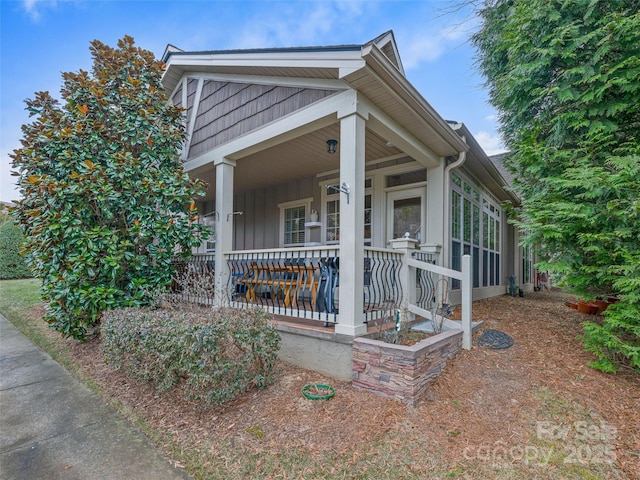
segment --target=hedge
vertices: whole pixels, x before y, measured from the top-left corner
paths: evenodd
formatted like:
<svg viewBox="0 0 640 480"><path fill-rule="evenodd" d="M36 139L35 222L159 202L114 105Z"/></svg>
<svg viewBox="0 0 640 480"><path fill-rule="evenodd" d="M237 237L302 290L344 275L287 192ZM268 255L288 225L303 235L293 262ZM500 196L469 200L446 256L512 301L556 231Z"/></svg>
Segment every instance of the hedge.
<svg viewBox="0 0 640 480"><path fill-rule="evenodd" d="M186 396L208 404L219 404L232 399L250 388L263 388L272 381L274 366L280 343L280 336L268 322L269 315L261 309L242 310L229 308L213 310L208 309L181 311L173 309L143 309L129 308L105 312L101 324L102 349L108 364L123 371L132 378L152 382L159 390L168 390L178 387L183 388Z"/></svg>

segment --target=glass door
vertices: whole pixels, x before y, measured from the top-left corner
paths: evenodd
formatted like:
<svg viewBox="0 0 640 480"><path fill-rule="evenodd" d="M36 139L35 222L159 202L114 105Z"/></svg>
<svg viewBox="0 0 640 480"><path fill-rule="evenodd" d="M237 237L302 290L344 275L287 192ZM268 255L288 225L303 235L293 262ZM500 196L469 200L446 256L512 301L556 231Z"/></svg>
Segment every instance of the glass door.
<svg viewBox="0 0 640 480"><path fill-rule="evenodd" d="M387 221L387 240L406 237L408 232L408 237L420 241L424 238L424 234L423 230L425 210L425 188L412 188L412 189L393 191L387 193L387 208L388 212Z"/></svg>

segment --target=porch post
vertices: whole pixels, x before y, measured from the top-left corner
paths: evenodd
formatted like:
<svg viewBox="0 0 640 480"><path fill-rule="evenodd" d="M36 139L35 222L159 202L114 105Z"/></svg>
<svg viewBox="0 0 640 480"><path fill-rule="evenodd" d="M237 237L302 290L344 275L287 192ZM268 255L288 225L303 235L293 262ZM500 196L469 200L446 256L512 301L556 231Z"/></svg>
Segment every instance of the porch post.
<svg viewBox="0 0 640 480"><path fill-rule="evenodd" d="M397 305L401 311L401 320L405 322L414 320L415 315L409 311L409 307L416 304L416 271L408 265L408 261L416 250L418 245L418 241L410 238L403 238L399 239L394 239L390 241L391 249L403 252L403 263L401 277L403 296L401 300L401 305Z"/></svg>
<svg viewBox="0 0 640 480"><path fill-rule="evenodd" d="M423 245L430 247L435 255L436 264L443 266L448 264L446 259L440 257L440 250L446 237L445 232L445 228L449 228L450 223L449 218L449 212L445 212L444 209L446 202L444 202L444 164L427 169L427 201L426 224L426 233L424 228L422 238Z"/></svg>
<svg viewBox="0 0 640 480"><path fill-rule="evenodd" d="M472 342L472 276L471 255L462 255L462 269L461 292L462 319L463 341L463 349L471 350Z"/></svg>
<svg viewBox="0 0 640 480"><path fill-rule="evenodd" d="M339 322L335 327L336 333L352 336L364 335L367 329L364 322L364 200L365 162L365 119L356 112L340 118L340 184L349 187L349 194L340 193L340 256Z"/></svg>
<svg viewBox="0 0 640 480"><path fill-rule="evenodd" d="M216 221L215 236L216 240L215 257L215 294L214 305L219 307L227 305L231 299L228 291L229 269L223 253L233 250L233 215L229 215L233 212L233 182L235 162L224 158L220 162L216 162L216 189L215 191L217 216Z"/></svg>

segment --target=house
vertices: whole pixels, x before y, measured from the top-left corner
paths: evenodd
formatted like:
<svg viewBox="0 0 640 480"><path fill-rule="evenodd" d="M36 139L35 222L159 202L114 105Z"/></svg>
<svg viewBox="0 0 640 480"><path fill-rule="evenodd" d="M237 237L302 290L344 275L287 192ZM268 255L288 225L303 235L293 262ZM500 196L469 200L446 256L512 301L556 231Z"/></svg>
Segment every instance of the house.
<svg viewBox="0 0 640 480"><path fill-rule="evenodd" d="M445 121L406 78L392 31L362 45L189 52L168 45L162 60L167 64L163 82L170 101L185 108L188 138L182 154L186 172L210 183L206 197L197 200L203 221L210 225L215 235L199 251L214 276L216 302L237 305L260 304L274 313L324 327L333 337L348 340L367 333L367 324L408 305L411 315L429 316L447 306L475 299L504 294L522 259L517 233L506 221L504 202L517 202L503 178L464 124ZM470 324L469 307L462 313Z"/></svg>

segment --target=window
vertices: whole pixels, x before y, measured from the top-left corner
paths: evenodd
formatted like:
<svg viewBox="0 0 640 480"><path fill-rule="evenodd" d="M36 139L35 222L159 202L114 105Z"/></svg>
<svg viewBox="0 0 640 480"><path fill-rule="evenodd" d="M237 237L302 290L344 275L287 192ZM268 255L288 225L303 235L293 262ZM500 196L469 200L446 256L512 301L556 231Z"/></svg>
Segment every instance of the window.
<svg viewBox="0 0 640 480"><path fill-rule="evenodd" d="M215 244L216 246L214 228L212 225L210 228L210 235L207 240L206 243L206 252L211 253L215 252Z"/></svg>
<svg viewBox="0 0 640 480"><path fill-rule="evenodd" d="M386 177L386 188L408 185L416 183L427 182L427 169L421 169L413 171L396 174L391 174Z"/></svg>
<svg viewBox="0 0 640 480"><path fill-rule="evenodd" d="M474 181L453 173L451 185L451 210L450 214L451 236L451 265L453 269L460 269L460 256L469 253L472 257L472 275L473 287L500 285L501 279L500 261L501 235L501 211L496 199L478 183ZM452 285L454 289L461 287L459 281L454 280Z"/></svg>
<svg viewBox="0 0 640 480"><path fill-rule="evenodd" d="M311 203L312 199L305 199L297 201L283 203L278 205L280 209L280 242L281 246L303 246L306 241L305 232L305 223L307 220L307 214L311 209Z"/></svg>
<svg viewBox="0 0 640 480"><path fill-rule="evenodd" d="M330 183L323 187L325 201L324 202L324 240L326 244L335 244L340 242L340 201L339 184ZM365 245L371 245L372 227L372 178L366 178L365 183L364 228L364 235ZM329 185L335 188L325 188Z"/></svg>
<svg viewBox="0 0 640 480"><path fill-rule="evenodd" d="M483 236L485 240L483 244L483 286L492 286L501 284L500 264L500 237L501 233L500 224L500 210L496 207L485 200L483 208Z"/></svg>
<svg viewBox="0 0 640 480"><path fill-rule="evenodd" d="M202 246L207 253L214 253L215 251L216 240L215 237L215 218L216 212L211 212L202 216L200 221L203 225L209 229L210 234L208 238L204 241Z"/></svg>

